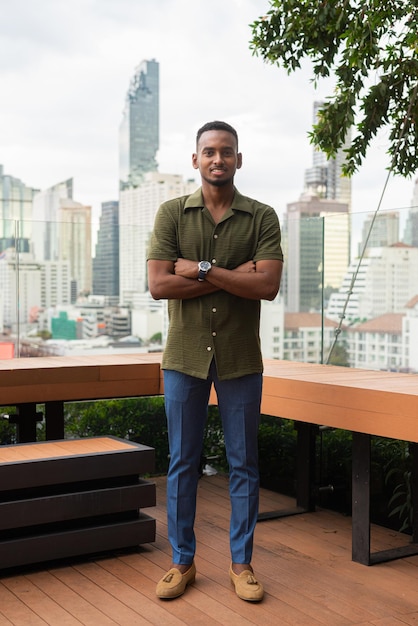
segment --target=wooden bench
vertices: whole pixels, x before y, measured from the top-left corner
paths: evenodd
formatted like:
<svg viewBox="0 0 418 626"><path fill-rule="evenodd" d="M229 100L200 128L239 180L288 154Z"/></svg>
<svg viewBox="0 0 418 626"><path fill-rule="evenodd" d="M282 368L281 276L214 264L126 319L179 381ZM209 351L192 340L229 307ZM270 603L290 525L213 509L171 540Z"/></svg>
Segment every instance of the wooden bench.
<svg viewBox="0 0 418 626"><path fill-rule="evenodd" d="M36 440L37 421L45 416L46 432L46 439L53 440L64 438L64 402L155 395L160 394L160 354L131 354L127 355L111 355L68 357L47 357L0 360L0 406L16 405L18 413L11 418L17 425L18 442L28 442ZM38 415L36 404L45 404L45 415Z"/></svg>
<svg viewBox="0 0 418 626"><path fill-rule="evenodd" d="M20 444L0 447L0 569L134 546L155 541L155 520L144 514L141 509L156 505L155 485L139 477L154 470L154 449L137 443L112 437L95 437L82 439Z"/></svg>
<svg viewBox="0 0 418 626"><path fill-rule="evenodd" d="M265 360L262 405L262 413L294 420L298 431L298 455L297 508L292 512L311 511L315 508L314 484L315 438L318 426L327 426L351 431L353 435L352 452L352 557L354 561L368 565L418 553L418 379L417 375L355 369L335 366L271 360ZM414 522L412 542L399 549L371 552L370 517L370 498L371 436L377 436L410 441L413 458L413 466L411 482L414 495ZM281 512L273 512L268 518L280 516Z"/></svg>

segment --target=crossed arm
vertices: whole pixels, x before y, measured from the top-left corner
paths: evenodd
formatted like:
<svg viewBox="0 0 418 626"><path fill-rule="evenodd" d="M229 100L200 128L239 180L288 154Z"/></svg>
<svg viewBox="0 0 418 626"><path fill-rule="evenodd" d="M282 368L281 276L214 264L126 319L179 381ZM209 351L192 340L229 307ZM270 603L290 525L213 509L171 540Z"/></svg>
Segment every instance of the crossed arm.
<svg viewBox="0 0 418 626"><path fill-rule="evenodd" d="M197 281L198 269L198 262L180 258L175 261L148 260L148 276L150 292L154 299L189 299L222 290L243 298L261 300L259 299L273 300L277 294L280 284L283 262L278 260L262 260L255 262L251 260L231 270L219 267L213 266L204 281Z"/></svg>

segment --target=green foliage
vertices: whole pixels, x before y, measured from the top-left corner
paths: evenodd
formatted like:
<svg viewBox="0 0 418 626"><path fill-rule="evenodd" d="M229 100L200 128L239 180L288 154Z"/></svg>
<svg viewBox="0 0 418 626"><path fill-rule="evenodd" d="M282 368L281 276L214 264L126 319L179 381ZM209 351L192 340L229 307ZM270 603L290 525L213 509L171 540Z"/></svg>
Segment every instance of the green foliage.
<svg viewBox="0 0 418 626"><path fill-rule="evenodd" d="M252 32L251 49L266 61L284 67L290 73L301 67L302 60L311 59L314 85L323 77L335 76L336 86L333 95L328 98L310 135L312 142L330 157L334 156L339 148L343 146L350 128L354 125L357 132L347 152L343 172L350 176L359 169L372 139L381 127L389 126L389 152L393 172L405 176L413 175L418 168L418 8L416 0L335 0L331 1L303 0L270 0L270 10L251 25Z"/></svg>
<svg viewBox="0 0 418 626"><path fill-rule="evenodd" d="M347 347L347 342L341 342L334 345L332 351L331 355L329 359L329 365L336 365L346 367L350 367L349 357Z"/></svg>
<svg viewBox="0 0 418 626"><path fill-rule="evenodd" d="M112 400L65 404L65 427L67 436L74 437L112 435L149 445L155 449L157 474L167 473L169 460L168 439L163 397L144 397L131 399ZM371 498L372 521L408 532L411 526L412 507L410 481L411 459L408 443L401 441L372 437ZM316 439L318 504L351 515L351 479L352 433L338 429L326 429L320 431ZM262 414L259 431L260 482L262 486L291 496L295 496L296 462L296 447L297 435L292 421ZM222 426L217 406L209 406L202 458L219 471L227 473L228 469ZM2 419L0 425L0 436L3 442Z"/></svg>
<svg viewBox="0 0 418 626"><path fill-rule="evenodd" d="M389 517L396 516L398 517L400 524L400 532L411 530L413 522L413 506L412 499L411 476L411 472L404 472L402 482L396 486L392 497L389 502L389 507L395 504L397 505L389 511Z"/></svg>
<svg viewBox="0 0 418 626"><path fill-rule="evenodd" d="M208 417L206 426L203 450L203 456L207 463L217 469L217 470L225 473L228 472L228 464L226 454L225 444L221 420L217 406L208 406Z"/></svg>
<svg viewBox="0 0 418 626"><path fill-rule="evenodd" d="M409 449L409 444L406 442L398 442L402 453L398 458L396 465L393 462L393 457L389 459L386 465L386 476L385 483L390 486L392 493L388 506L389 510L389 516L398 520L401 532L411 532L413 524L413 511L412 492L411 477L412 473L411 466L411 457Z"/></svg>
<svg viewBox="0 0 418 626"><path fill-rule="evenodd" d="M130 399L99 401L79 403L69 403L65 405L65 428L67 435L75 437L87 437L105 435L110 435L135 441L155 448L155 464L157 473L165 473L168 468L169 457L166 418L165 414L163 397L144 397Z"/></svg>
<svg viewBox="0 0 418 626"><path fill-rule="evenodd" d="M16 425L10 423L7 416L15 414L16 410L15 407L1 407L0 412L0 445L8 445L16 443Z"/></svg>
<svg viewBox="0 0 418 626"><path fill-rule="evenodd" d="M260 423L258 440L259 458L260 484L264 487L289 495L295 495L296 461L296 433L292 421L270 416L262 415Z"/></svg>
<svg viewBox="0 0 418 626"><path fill-rule="evenodd" d="M143 397L139 398L73 403L65 403L65 430L68 437L85 437L109 435L136 441L155 448L155 473L160 474L167 473L169 461L169 451L166 418L163 397ZM208 410L208 417L204 441L203 454L209 464L221 471L227 471L228 467L226 456L222 427L217 407L211 406Z"/></svg>

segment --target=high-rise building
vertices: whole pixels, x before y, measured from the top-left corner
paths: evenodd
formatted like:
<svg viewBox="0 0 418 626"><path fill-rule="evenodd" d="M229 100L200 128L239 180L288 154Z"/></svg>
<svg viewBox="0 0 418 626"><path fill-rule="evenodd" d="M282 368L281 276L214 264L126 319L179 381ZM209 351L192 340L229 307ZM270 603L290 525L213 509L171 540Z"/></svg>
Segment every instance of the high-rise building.
<svg viewBox="0 0 418 626"><path fill-rule="evenodd" d="M114 297L119 295L119 205L118 201L102 202L102 207L95 251L95 256L93 260L93 294Z"/></svg>
<svg viewBox="0 0 418 626"><path fill-rule="evenodd" d="M350 211L351 207L351 179L342 175L342 165L345 159L346 155L344 151L351 143L351 132L349 130L344 144L337 152L335 157L328 159L325 154L316 147L313 152L313 160L312 167L305 170L305 192L325 199L334 200L348 204ZM318 122L318 112L325 102L319 101L314 102L313 120L314 124Z"/></svg>
<svg viewBox="0 0 418 626"><path fill-rule="evenodd" d="M137 186L142 182L145 173L158 170L156 157L159 146L159 63L153 59L143 61L136 69L128 90L119 133L120 185L121 189L131 186Z"/></svg>
<svg viewBox="0 0 418 626"><path fill-rule="evenodd" d="M156 172L146 173L143 183L137 187L121 190L119 205L119 234L120 240L119 249L120 301L122 305L132 305L134 293L144 293L148 288L147 282L146 259L147 248L156 213L161 203L167 200L183 195L192 193L198 186L194 180L184 181L181 175L169 174L163 174Z"/></svg>
<svg viewBox="0 0 418 626"><path fill-rule="evenodd" d="M359 246L359 256L361 255L367 241L367 248L376 247L383 247L390 246L399 242L399 213L396 211L380 212L375 216L372 214L368 215L363 225L362 234L362 240Z"/></svg>
<svg viewBox="0 0 418 626"><path fill-rule="evenodd" d="M71 302L75 302L79 293L90 293L92 288L91 230L91 208L73 200L73 179L68 179L36 194L33 204L32 250L37 261L67 261L70 267L71 281Z"/></svg>
<svg viewBox="0 0 418 626"><path fill-rule="evenodd" d="M70 266L71 276L71 302L75 302L80 294L91 294L92 286L91 221L91 207L69 199L62 199L60 202L59 221L59 259L63 261L68 261Z"/></svg>
<svg viewBox="0 0 418 626"><path fill-rule="evenodd" d="M283 238L286 260L283 287L287 312L313 312L322 310L322 302L327 291L335 290L340 287L349 262L349 209L348 204L332 200L321 199L316 196L302 195L299 201L287 205L287 210L283 220Z"/></svg>
<svg viewBox="0 0 418 626"><path fill-rule="evenodd" d="M16 334L19 328L22 334L36 324L38 313L58 304L68 304L70 293L70 277L69 264L61 261L48 261L40 262L34 259L33 253L16 253L14 249L9 249L1 255L0 264L0 275L2 310L0 316L3 320L3 325Z"/></svg>
<svg viewBox="0 0 418 626"><path fill-rule="evenodd" d="M409 211L405 226L404 237L404 243L411 245L418 248L418 178L416 178L414 185L413 195L411 203L411 207Z"/></svg>
<svg viewBox="0 0 418 626"><path fill-rule="evenodd" d="M351 183L349 178L342 176L342 164L344 160L344 148L350 144L351 134L349 130L344 145L338 152L335 158L328 159L325 153L314 148L312 166L305 171L304 192L298 201L288 204L286 213L283 220L283 243L286 259L282 288L285 299L286 313L320 312L330 292L339 288L349 263L350 253L350 227ZM315 100L313 108L314 123L318 122L318 114L323 102Z"/></svg>
<svg viewBox="0 0 418 626"><path fill-rule="evenodd" d="M327 315L330 319L339 320L344 312L344 318L346 322L363 321L389 313L403 313L410 299L417 295L417 288L416 269L418 265L418 248L412 247L402 243L398 243L391 246L379 248L370 248L358 268L358 261L351 262L339 291L331 295L327 311ZM353 275L357 273L356 280L352 286ZM345 307L348 296L348 303Z"/></svg>
<svg viewBox="0 0 418 626"><path fill-rule="evenodd" d="M20 179L4 174L4 168L0 163L0 252L10 248L15 248L20 252L28 252L31 235L32 221L32 204L34 196L39 190L26 186Z"/></svg>
<svg viewBox="0 0 418 626"><path fill-rule="evenodd" d="M32 249L37 260L60 260L59 215L61 205L59 201L73 198L73 179L68 179L36 194L33 203Z"/></svg>

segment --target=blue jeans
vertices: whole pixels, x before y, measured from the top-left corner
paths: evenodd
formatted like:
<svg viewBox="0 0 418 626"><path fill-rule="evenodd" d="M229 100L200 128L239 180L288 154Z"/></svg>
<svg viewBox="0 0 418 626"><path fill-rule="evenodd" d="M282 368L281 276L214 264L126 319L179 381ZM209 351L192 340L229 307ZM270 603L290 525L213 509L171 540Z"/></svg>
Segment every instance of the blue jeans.
<svg viewBox="0 0 418 626"><path fill-rule="evenodd" d="M218 399L218 405L222 421L227 457L230 471L229 486L231 506L230 535L230 546L232 563L251 563L254 530L257 521L259 492L258 451L257 443L262 385L262 374L254 374L226 381L218 381L215 363L213 360L208 379L204 380L171 370L164 370L164 389L170 452L170 462L167 480L167 503L168 537L173 551L173 564L190 564L193 560L196 547L194 528L197 487L210 390L213 381Z"/></svg>

